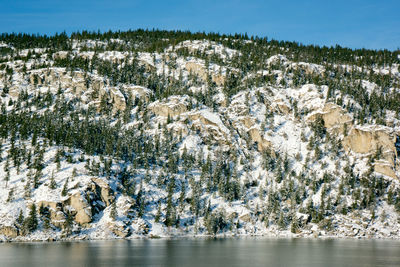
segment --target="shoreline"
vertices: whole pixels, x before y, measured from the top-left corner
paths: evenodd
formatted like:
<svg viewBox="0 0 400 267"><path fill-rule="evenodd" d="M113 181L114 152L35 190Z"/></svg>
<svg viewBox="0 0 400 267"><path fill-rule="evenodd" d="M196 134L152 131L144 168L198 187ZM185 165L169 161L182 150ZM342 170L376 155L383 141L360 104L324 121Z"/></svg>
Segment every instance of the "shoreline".
<svg viewBox="0 0 400 267"><path fill-rule="evenodd" d="M190 240L213 239L264 239L289 239L320 240L360 240L383 241L400 241L400 237L396 236L389 237L381 236L351 236L329 235L322 235L314 236L316 235L293 234L284 234L280 235L262 234L259 235L251 234L252 235L238 234L231 235L223 234L217 235L165 235L157 236L159 235L141 236L139 235L127 237L93 238L87 236L64 238L45 238L41 239L29 238L24 239L14 238L0 238L0 244L11 243L43 243L72 242L85 242L108 241L121 241L144 240Z"/></svg>

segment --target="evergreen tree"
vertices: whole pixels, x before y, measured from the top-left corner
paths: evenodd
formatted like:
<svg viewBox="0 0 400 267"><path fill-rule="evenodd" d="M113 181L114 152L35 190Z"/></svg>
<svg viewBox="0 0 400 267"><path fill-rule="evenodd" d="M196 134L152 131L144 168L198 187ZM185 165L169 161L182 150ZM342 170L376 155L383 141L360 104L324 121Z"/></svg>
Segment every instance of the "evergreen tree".
<svg viewBox="0 0 400 267"><path fill-rule="evenodd" d="M37 229L38 225L37 212L36 205L33 203L30 208L29 217L28 216L25 222L26 228L29 232L33 232Z"/></svg>
<svg viewBox="0 0 400 267"><path fill-rule="evenodd" d="M68 192L68 185L69 179L68 176L64 184L61 194L62 196L66 196Z"/></svg>
<svg viewBox="0 0 400 267"><path fill-rule="evenodd" d="M114 200L111 205L110 217L115 221L117 216L117 213L116 200Z"/></svg>

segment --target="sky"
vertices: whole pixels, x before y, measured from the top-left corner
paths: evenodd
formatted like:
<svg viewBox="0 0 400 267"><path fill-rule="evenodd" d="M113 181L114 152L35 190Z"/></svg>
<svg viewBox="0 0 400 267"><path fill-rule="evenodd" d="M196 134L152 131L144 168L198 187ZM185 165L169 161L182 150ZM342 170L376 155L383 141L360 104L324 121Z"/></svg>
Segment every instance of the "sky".
<svg viewBox="0 0 400 267"><path fill-rule="evenodd" d="M228 1L208 0L133 0L129 1L115 0L110 1L102 0L0 0L0 32L17 32L51 34L64 31L68 33L75 31L87 30L104 31L110 30L147 29L184 30L227 33L245 33L271 39L300 42L304 44L313 44L330 46L338 44L344 47L375 49L386 49L395 50L400 48L400 0L272 0L232 0Z"/></svg>

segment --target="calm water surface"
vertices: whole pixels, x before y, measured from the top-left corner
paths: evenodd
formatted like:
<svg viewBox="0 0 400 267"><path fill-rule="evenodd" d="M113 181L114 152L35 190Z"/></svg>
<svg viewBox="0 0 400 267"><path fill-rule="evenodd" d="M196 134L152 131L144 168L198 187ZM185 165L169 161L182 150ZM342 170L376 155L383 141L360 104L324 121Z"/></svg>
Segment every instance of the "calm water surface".
<svg viewBox="0 0 400 267"><path fill-rule="evenodd" d="M0 244L0 266L26 266L30 267L37 266L400 266L400 241L364 240L324 240L290 239L246 238L242 239L187 239L163 240L101 241L46 243L6 243Z"/></svg>

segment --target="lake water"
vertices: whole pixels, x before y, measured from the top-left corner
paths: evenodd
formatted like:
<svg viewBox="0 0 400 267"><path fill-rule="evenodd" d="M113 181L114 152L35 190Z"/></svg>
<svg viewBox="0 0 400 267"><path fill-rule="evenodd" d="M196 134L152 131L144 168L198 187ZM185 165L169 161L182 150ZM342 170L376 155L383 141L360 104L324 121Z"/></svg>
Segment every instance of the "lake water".
<svg viewBox="0 0 400 267"><path fill-rule="evenodd" d="M400 241L368 240L326 240L292 239L247 238L233 239L172 239L113 241L60 242L50 243L6 243L0 244L0 266L89 266L309 266L400 266Z"/></svg>

